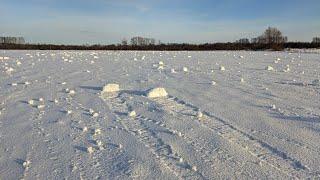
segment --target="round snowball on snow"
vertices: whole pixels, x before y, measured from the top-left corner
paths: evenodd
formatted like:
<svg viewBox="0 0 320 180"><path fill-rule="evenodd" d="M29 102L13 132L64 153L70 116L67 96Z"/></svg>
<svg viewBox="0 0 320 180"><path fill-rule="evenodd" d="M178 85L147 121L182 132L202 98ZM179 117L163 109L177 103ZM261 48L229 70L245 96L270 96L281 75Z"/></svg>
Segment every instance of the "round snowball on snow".
<svg viewBox="0 0 320 180"><path fill-rule="evenodd" d="M22 165L23 165L23 167L27 169L30 165L31 163L31 162L27 160L25 161L24 161Z"/></svg>
<svg viewBox="0 0 320 180"><path fill-rule="evenodd" d="M192 166L192 170L196 172L197 170L197 166Z"/></svg>
<svg viewBox="0 0 320 180"><path fill-rule="evenodd" d="M130 111L128 115L131 117L135 117L136 116L136 112L135 111L131 111L131 113Z"/></svg>
<svg viewBox="0 0 320 180"><path fill-rule="evenodd" d="M274 71L274 68L271 66L267 66L265 69L268 71Z"/></svg>
<svg viewBox="0 0 320 180"><path fill-rule="evenodd" d="M160 65L158 68L158 70L163 70L164 69L163 65Z"/></svg>
<svg viewBox="0 0 320 180"><path fill-rule="evenodd" d="M88 153L91 154L94 152L94 148L92 147L88 147L87 150Z"/></svg>
<svg viewBox="0 0 320 180"><path fill-rule="evenodd" d="M148 94L147 92L147 97L150 98L166 97L168 94L164 88L158 87L160 88L156 88L149 90Z"/></svg>
<svg viewBox="0 0 320 180"><path fill-rule="evenodd" d="M118 84L108 84L103 87L103 92L118 92L120 89Z"/></svg>
<svg viewBox="0 0 320 180"><path fill-rule="evenodd" d="M183 67L183 71L186 72L188 72L188 68L187 67Z"/></svg>
<svg viewBox="0 0 320 180"><path fill-rule="evenodd" d="M68 93L68 94L73 95L76 93L75 90L70 90Z"/></svg>
<svg viewBox="0 0 320 180"><path fill-rule="evenodd" d="M141 129L140 129L135 133L138 133L140 135L143 133Z"/></svg>
<svg viewBox="0 0 320 180"><path fill-rule="evenodd" d="M289 72L291 70L289 69L291 68L287 67L282 71L285 72Z"/></svg>
<svg viewBox="0 0 320 180"><path fill-rule="evenodd" d="M197 112L197 117L200 118L204 117L203 116L203 113L200 111Z"/></svg>
<svg viewBox="0 0 320 180"><path fill-rule="evenodd" d="M38 109L42 109L45 108L45 105L38 105L37 107Z"/></svg>
<svg viewBox="0 0 320 180"><path fill-rule="evenodd" d="M92 117L98 117L99 115L99 113L95 112L93 114L92 112Z"/></svg>
<svg viewBox="0 0 320 180"><path fill-rule="evenodd" d="M14 69L10 67L6 69L6 73L8 73L8 74L14 71Z"/></svg>
<svg viewBox="0 0 320 180"><path fill-rule="evenodd" d="M95 129L94 131L94 135L100 135L101 134L101 130L99 129Z"/></svg>
<svg viewBox="0 0 320 180"><path fill-rule="evenodd" d="M30 100L29 99L28 104L33 105L34 105L34 100Z"/></svg>
<svg viewBox="0 0 320 180"><path fill-rule="evenodd" d="M103 142L99 140L97 142L96 140L97 147L98 145L99 150L104 150Z"/></svg>
<svg viewBox="0 0 320 180"><path fill-rule="evenodd" d="M99 147L102 146L103 146L103 145L102 141L98 140L97 139L96 143Z"/></svg>

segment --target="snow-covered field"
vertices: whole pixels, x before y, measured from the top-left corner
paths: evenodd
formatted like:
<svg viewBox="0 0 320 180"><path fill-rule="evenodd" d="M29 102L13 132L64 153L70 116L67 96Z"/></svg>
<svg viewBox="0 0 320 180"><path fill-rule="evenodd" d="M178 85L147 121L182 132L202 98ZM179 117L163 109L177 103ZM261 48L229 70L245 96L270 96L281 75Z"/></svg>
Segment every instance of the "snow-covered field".
<svg viewBox="0 0 320 180"><path fill-rule="evenodd" d="M147 52L113 51L6 51L0 50L0 179L166 179L265 179L320 178L320 81L320 54L312 53L224 51L202 52ZM161 95L168 95L161 97L155 97L160 91L150 92L151 88L162 87ZM109 83L118 84L121 90L117 91L117 85L104 86Z"/></svg>

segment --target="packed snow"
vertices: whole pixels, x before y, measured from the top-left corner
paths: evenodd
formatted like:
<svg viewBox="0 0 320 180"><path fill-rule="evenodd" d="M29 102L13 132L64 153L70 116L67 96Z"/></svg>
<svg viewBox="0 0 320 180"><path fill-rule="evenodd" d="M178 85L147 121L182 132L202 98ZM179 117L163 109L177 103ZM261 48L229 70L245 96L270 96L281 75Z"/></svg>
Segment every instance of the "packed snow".
<svg viewBox="0 0 320 180"><path fill-rule="evenodd" d="M0 50L0 179L309 179L320 179L320 54L309 51L266 52L238 51L185 52L145 51L10 51Z"/></svg>

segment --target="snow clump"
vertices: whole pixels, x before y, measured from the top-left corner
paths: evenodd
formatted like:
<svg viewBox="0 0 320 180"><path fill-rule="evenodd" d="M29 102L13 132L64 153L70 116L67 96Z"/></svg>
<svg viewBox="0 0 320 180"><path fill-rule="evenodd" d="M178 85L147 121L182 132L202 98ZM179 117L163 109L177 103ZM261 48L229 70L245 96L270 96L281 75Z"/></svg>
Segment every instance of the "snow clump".
<svg viewBox="0 0 320 180"><path fill-rule="evenodd" d="M164 88L158 87L159 88L155 88L148 91L147 96L149 98L155 98L162 97L166 97L168 94Z"/></svg>
<svg viewBox="0 0 320 180"><path fill-rule="evenodd" d="M37 109L41 109L45 108L45 105L37 105Z"/></svg>
<svg viewBox="0 0 320 180"><path fill-rule="evenodd" d="M200 111L197 112L197 117L200 118L204 117L203 116L203 113Z"/></svg>
<svg viewBox="0 0 320 180"><path fill-rule="evenodd" d="M183 67L183 71L186 72L188 72L188 68L187 67Z"/></svg>
<svg viewBox="0 0 320 180"><path fill-rule="evenodd" d="M131 117L135 117L136 116L136 112L135 111L131 111L131 113L130 111L128 115Z"/></svg>
<svg viewBox="0 0 320 180"><path fill-rule="evenodd" d="M88 153L91 154L94 152L94 148L92 147L88 147L87 150Z"/></svg>
<svg viewBox="0 0 320 180"><path fill-rule="evenodd" d="M28 103L30 105L34 105L34 100L29 100Z"/></svg>
<svg viewBox="0 0 320 180"><path fill-rule="evenodd" d="M85 132L89 131L88 130L88 127L84 126L86 127L83 127L82 131Z"/></svg>
<svg viewBox="0 0 320 180"><path fill-rule="evenodd" d="M106 93L111 92L118 92L120 89L118 84L108 84L104 86L102 91L104 92L108 92Z"/></svg>
<svg viewBox="0 0 320 180"><path fill-rule="evenodd" d="M27 160L22 163L24 164L22 164L25 169L28 169L31 163L29 160Z"/></svg>
<svg viewBox="0 0 320 180"><path fill-rule="evenodd" d="M224 66L220 66L220 71L225 71L225 67Z"/></svg>
<svg viewBox="0 0 320 180"><path fill-rule="evenodd" d="M89 109L89 111L92 117L98 117L99 115L99 113L94 111L95 110Z"/></svg>
<svg viewBox="0 0 320 180"><path fill-rule="evenodd" d="M9 74L15 70L11 67L6 67L5 70L6 68L6 73Z"/></svg>
<svg viewBox="0 0 320 180"><path fill-rule="evenodd" d="M265 69L265 70L270 71L274 71L274 68L271 66L267 66Z"/></svg>

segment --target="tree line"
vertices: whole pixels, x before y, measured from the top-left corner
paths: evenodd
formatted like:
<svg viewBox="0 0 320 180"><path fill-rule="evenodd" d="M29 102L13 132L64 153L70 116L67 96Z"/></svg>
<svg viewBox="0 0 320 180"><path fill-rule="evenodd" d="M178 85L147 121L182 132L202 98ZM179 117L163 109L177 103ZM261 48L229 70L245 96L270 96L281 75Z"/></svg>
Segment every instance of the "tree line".
<svg viewBox="0 0 320 180"><path fill-rule="evenodd" d="M20 44L4 43L0 43L0 49L42 50L129 50L164 51L162 50L171 51L197 51L220 50L279 50L295 48L320 48L320 38L314 37L312 42L288 42L288 38L282 35L282 32L276 28L268 27L262 35L251 39L251 43L248 38L243 38L235 42L219 43L192 44L183 43L181 44L175 43L162 44L154 45L156 44L142 45L113 44L111 45L66 45L44 44Z"/></svg>
<svg viewBox="0 0 320 180"><path fill-rule="evenodd" d="M121 50L160 51L199 51L222 50L276 50L291 49L295 48L299 49L306 48L320 48L320 43L300 42L289 42L281 44L267 44L251 43L247 44L239 43L233 43L218 43L208 44L210 43L195 45L197 44L168 44L152 45L142 46L120 45L94 45L90 46L80 45L65 45L43 44L0 44L0 49L25 50Z"/></svg>

